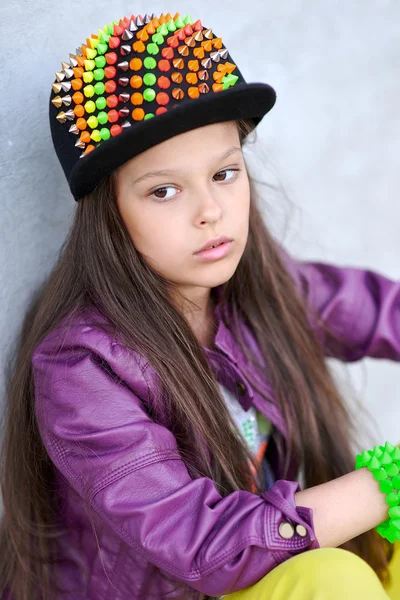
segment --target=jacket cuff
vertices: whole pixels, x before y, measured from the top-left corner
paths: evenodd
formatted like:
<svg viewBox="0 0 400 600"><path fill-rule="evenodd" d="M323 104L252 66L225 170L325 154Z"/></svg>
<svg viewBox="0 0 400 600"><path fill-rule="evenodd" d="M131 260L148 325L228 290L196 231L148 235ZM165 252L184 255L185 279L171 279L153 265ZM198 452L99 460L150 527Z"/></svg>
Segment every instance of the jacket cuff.
<svg viewBox="0 0 400 600"><path fill-rule="evenodd" d="M316 549L320 547L314 531L313 513L312 508L297 506L295 501L294 494L301 489L299 483L294 481L277 480L270 489L261 495L268 502L265 523L265 535L267 547L273 551L279 563L289 558L288 554L292 555L307 550Z"/></svg>

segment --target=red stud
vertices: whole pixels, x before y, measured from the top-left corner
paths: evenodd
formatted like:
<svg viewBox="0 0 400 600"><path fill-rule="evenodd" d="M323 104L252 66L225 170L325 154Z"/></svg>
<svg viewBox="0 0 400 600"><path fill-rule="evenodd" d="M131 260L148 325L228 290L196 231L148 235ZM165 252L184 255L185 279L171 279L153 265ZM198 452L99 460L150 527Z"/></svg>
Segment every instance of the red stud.
<svg viewBox="0 0 400 600"><path fill-rule="evenodd" d="M178 40L183 41L187 36L184 29L179 29L175 34L175 38L176 36Z"/></svg>
<svg viewBox="0 0 400 600"><path fill-rule="evenodd" d="M169 61L164 59L165 60L160 60L158 63L158 67L160 71L164 72L168 72L170 70L171 66Z"/></svg>
<svg viewBox="0 0 400 600"><path fill-rule="evenodd" d="M113 65L114 64L117 62L118 58L117 54L114 52L108 52L110 53L106 53L105 56L107 64Z"/></svg>
<svg viewBox="0 0 400 600"><path fill-rule="evenodd" d="M116 123L118 121L119 117L118 111L114 110L110 110L108 113L108 121L112 123Z"/></svg>
<svg viewBox="0 0 400 600"><path fill-rule="evenodd" d="M193 30L190 24L187 24L183 31L184 31L186 37L187 36L191 36L193 34Z"/></svg>
<svg viewBox="0 0 400 600"><path fill-rule="evenodd" d="M122 132L122 128L120 125L116 124L115 124L110 128L110 132L113 137L114 137L121 133Z"/></svg>
<svg viewBox="0 0 400 600"><path fill-rule="evenodd" d="M121 36L124 30L121 26L117 25L114 25L114 36Z"/></svg>
<svg viewBox="0 0 400 600"><path fill-rule="evenodd" d="M196 31L202 31L203 27L201 20L199 18L192 26L193 30Z"/></svg>
<svg viewBox="0 0 400 600"><path fill-rule="evenodd" d="M168 95L164 92L159 92L156 97L156 100L157 104L161 105L165 105L168 104L170 99Z"/></svg>
<svg viewBox="0 0 400 600"><path fill-rule="evenodd" d="M111 108L115 108L118 104L118 98L116 95L112 95L108 97L106 101L108 107Z"/></svg>
<svg viewBox="0 0 400 600"><path fill-rule="evenodd" d="M156 109L156 114L159 115L164 113L168 111L167 110L165 107L161 106L160 107Z"/></svg>
<svg viewBox="0 0 400 600"><path fill-rule="evenodd" d="M115 81L114 80L110 80L105 82L105 91L110 94L114 93L116 89L117 85Z"/></svg>
<svg viewBox="0 0 400 600"><path fill-rule="evenodd" d="M178 47L179 43L177 36L172 36L168 38L167 39L167 43L171 48L175 48Z"/></svg>
<svg viewBox="0 0 400 600"><path fill-rule="evenodd" d="M113 37L110 37L108 42L109 48L114 49L118 48L120 45L120 39L121 38L112 36Z"/></svg>
<svg viewBox="0 0 400 600"><path fill-rule="evenodd" d="M108 79L113 79L116 75L116 70L114 66L108 66L104 68L105 77Z"/></svg>
<svg viewBox="0 0 400 600"><path fill-rule="evenodd" d="M162 76L160 77L159 77L157 82L159 87L162 89L167 89L170 87L171 83L168 77Z"/></svg>
<svg viewBox="0 0 400 600"><path fill-rule="evenodd" d="M174 56L174 52L172 48L170 47L164 47L161 52L162 55L164 59L171 60Z"/></svg>

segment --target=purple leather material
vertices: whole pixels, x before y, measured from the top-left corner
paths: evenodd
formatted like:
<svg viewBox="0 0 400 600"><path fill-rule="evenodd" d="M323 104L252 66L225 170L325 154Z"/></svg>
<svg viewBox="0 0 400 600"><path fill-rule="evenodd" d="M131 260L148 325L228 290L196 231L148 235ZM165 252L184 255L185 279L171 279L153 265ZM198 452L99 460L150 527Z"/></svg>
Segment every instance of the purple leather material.
<svg viewBox="0 0 400 600"><path fill-rule="evenodd" d="M54 330L36 348L32 360L36 397L36 417L45 446L57 469L57 483L62 503L60 523L69 529L61 543L65 563L60 567L61 579L67 592L53 597L123 600L201 599L204 594L217 596L241 589L254 583L283 561L299 552L320 547L315 535L311 509L295 506L294 494L299 488L298 482L281 479L280 474L283 458L278 456L275 471L278 481L261 496L238 490L222 498L209 478L191 479L179 453L175 438L167 426L156 424L148 415L146 408L157 396L159 388L158 376L144 358L122 346L114 339L91 325L89 312L87 317L67 328ZM296 262L284 252L286 265L311 305L341 340L319 333L327 355L349 361L371 356L400 360L400 285L376 273L360 269L336 267L328 264ZM239 381L245 385L245 394L237 397L245 409L253 404L285 435L286 427L267 379L261 382L271 401L267 401L246 382L245 374L255 375L223 320L224 308L217 308L218 329L215 341L216 350L204 349L218 380L234 392ZM279 534L279 525L284 521L303 524L308 535L283 539ZM249 344L256 344L250 333L243 325ZM85 577L72 562L86 570ZM56 350L62 336L62 347Z"/></svg>

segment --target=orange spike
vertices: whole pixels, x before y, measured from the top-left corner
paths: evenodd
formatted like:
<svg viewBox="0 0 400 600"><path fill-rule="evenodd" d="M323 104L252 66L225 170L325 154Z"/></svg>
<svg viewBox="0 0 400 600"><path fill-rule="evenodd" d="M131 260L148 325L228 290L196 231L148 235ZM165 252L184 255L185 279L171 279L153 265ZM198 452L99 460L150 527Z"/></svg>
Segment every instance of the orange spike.
<svg viewBox="0 0 400 600"><path fill-rule="evenodd" d="M213 91L215 92L219 92L223 90L223 84L215 83L212 86Z"/></svg>
<svg viewBox="0 0 400 600"><path fill-rule="evenodd" d="M79 79L83 77L84 69L81 67L74 67L73 70L75 78Z"/></svg>
<svg viewBox="0 0 400 600"><path fill-rule="evenodd" d="M206 40L202 42L201 41L201 46L205 51L210 52L212 51L212 41L210 40Z"/></svg>
<svg viewBox="0 0 400 600"><path fill-rule="evenodd" d="M180 17L180 13L178 12L174 15L173 20L175 21Z"/></svg>
<svg viewBox="0 0 400 600"><path fill-rule="evenodd" d="M167 22L166 19L165 15L163 14L162 14L159 19L160 25L165 24Z"/></svg>
<svg viewBox="0 0 400 600"><path fill-rule="evenodd" d="M166 22L169 22L172 18L171 13L170 15L169 11L165 17L166 18Z"/></svg>
<svg viewBox="0 0 400 600"><path fill-rule="evenodd" d="M213 47L217 49L221 49L222 47L222 38L214 38L212 41Z"/></svg>
<svg viewBox="0 0 400 600"><path fill-rule="evenodd" d="M136 33L137 40L138 39L144 42L148 40L149 39L149 35L145 28L144 28L140 30Z"/></svg>
<svg viewBox="0 0 400 600"><path fill-rule="evenodd" d="M149 35L151 35L155 34L156 30L156 29L152 21L148 23L146 29Z"/></svg>
<svg viewBox="0 0 400 600"><path fill-rule="evenodd" d="M77 60L79 68L80 67L84 67L84 65L85 57L83 56L76 56L76 60Z"/></svg>
<svg viewBox="0 0 400 600"><path fill-rule="evenodd" d="M160 26L160 23L157 17L155 17L151 22L156 29Z"/></svg>

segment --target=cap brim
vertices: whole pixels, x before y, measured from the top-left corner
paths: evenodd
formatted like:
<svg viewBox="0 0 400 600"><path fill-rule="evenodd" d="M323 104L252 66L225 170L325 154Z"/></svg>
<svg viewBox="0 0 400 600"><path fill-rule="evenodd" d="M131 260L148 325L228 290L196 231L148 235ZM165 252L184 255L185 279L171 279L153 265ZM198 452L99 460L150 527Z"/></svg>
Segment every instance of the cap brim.
<svg viewBox="0 0 400 600"><path fill-rule="evenodd" d="M201 95L197 100L188 101L153 118L135 123L134 125L123 129L121 133L101 144L91 152L78 160L71 172L69 182L74 198L78 200L93 189L99 181L110 174L129 160L144 151L170 138L190 130L210 124L241 119L252 119L255 127L275 104L276 98L275 90L269 85L264 83L246 83L234 86L217 93Z"/></svg>

